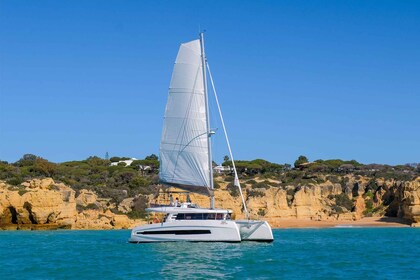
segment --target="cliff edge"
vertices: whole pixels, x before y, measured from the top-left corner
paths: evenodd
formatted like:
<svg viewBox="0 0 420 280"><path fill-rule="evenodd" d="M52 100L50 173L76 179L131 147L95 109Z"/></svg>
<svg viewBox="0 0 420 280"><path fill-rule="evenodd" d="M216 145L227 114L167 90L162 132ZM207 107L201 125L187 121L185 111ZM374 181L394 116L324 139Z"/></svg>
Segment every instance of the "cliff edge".
<svg viewBox="0 0 420 280"><path fill-rule="evenodd" d="M338 177L325 176L313 179L314 183L308 183L303 186L286 185L277 180L256 178L242 181L243 191L251 217L269 221L276 228L282 219L295 219L317 221L355 221L365 217L380 217L384 216L401 218L413 226L420 226L420 176L411 181L402 181L379 179L374 180L361 176L349 175ZM15 187L0 181L0 229L114 229L129 228L147 222L143 219L131 219L127 216L133 213L144 212L144 208L151 202L157 202L154 195L139 195L135 197L128 197L117 203L110 198L100 198L95 191L83 189L76 191L69 187L50 178L29 180ZM232 209L238 219L245 218L238 193L225 177L217 177L218 187L215 191L216 207ZM202 207L208 207L209 201L208 197L190 193L191 200Z"/></svg>
<svg viewBox="0 0 420 280"><path fill-rule="evenodd" d="M131 220L125 215L114 214L108 209L101 206L101 202L94 193L87 191L81 191L77 197L75 191L71 188L61 183L56 183L50 178L44 179L35 179L25 182L18 186L12 186L0 181L0 229L57 229L61 228L66 229L112 229L129 228L142 222L136 220Z"/></svg>

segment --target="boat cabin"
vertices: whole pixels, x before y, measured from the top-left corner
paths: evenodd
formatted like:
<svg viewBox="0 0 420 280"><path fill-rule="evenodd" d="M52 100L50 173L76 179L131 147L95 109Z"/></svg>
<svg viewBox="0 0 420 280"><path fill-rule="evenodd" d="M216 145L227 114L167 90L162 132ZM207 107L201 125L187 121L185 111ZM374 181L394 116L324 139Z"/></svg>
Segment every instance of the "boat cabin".
<svg viewBox="0 0 420 280"><path fill-rule="evenodd" d="M172 222L184 220L231 220L232 216L232 211L223 209L214 209L200 208L196 205L191 203L181 203L179 207L167 206L153 207L145 209L149 212L164 213L166 214L162 221L167 222Z"/></svg>

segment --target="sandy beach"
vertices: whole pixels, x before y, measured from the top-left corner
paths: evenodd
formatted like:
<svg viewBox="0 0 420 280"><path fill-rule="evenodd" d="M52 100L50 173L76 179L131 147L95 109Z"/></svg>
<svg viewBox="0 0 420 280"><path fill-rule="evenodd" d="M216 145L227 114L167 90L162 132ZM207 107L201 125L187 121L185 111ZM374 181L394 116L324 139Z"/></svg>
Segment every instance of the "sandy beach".
<svg viewBox="0 0 420 280"><path fill-rule="evenodd" d="M329 221L318 221L306 219L274 219L269 221L270 225L274 228L319 228L342 227L410 227L410 224L405 221L401 219L392 217L367 217L356 221L339 221L335 220Z"/></svg>

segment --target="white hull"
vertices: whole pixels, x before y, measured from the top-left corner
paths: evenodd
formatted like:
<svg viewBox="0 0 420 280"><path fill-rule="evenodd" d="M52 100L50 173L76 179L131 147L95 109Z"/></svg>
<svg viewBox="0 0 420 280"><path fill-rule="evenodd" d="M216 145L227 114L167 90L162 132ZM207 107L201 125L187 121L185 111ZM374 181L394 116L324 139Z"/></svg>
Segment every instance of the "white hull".
<svg viewBox="0 0 420 280"><path fill-rule="evenodd" d="M236 220L235 222L239 229L242 241L250 241L271 242L274 240L271 227L266 221L250 220Z"/></svg>
<svg viewBox="0 0 420 280"><path fill-rule="evenodd" d="M266 221L244 220L237 221L229 220L182 220L184 221L167 222L138 226L133 228L129 242L134 243L165 242L187 241L192 242L233 242L248 241L273 242L273 234L270 226Z"/></svg>
<svg viewBox="0 0 420 280"><path fill-rule="evenodd" d="M166 222L155 224L144 225L133 228L129 242L132 243L167 242L183 241L198 242L240 242L241 240L239 229L234 221L218 220L210 220L202 221L198 220L194 221L190 220L188 221L184 221Z"/></svg>

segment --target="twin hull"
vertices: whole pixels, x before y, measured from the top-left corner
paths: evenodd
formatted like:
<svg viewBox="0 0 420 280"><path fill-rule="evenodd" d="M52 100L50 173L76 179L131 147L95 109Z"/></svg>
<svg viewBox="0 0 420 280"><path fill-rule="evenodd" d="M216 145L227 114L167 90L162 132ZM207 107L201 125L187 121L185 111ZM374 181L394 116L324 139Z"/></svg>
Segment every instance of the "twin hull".
<svg viewBox="0 0 420 280"><path fill-rule="evenodd" d="M214 220L198 221L190 220L184 221L166 222L155 224L144 225L133 228L129 242L134 243L163 242L185 241L196 242L231 242L252 241L273 242L272 230L268 223L263 221L252 221Z"/></svg>

